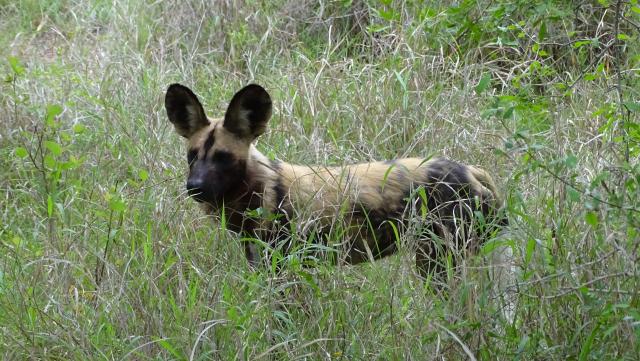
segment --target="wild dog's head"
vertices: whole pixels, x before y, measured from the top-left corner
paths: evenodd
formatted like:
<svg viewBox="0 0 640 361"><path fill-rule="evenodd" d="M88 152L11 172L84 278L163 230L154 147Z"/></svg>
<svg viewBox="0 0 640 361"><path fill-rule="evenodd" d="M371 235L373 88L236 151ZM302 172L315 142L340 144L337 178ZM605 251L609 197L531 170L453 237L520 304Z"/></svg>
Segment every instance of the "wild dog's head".
<svg viewBox="0 0 640 361"><path fill-rule="evenodd" d="M262 134L271 115L272 103L269 95L261 86L253 84L246 86L234 95L226 111L224 118L216 119L208 118L197 96L188 88L179 84L172 84L167 90L165 98L165 106L169 120L175 126L176 132L188 140L187 160L189 165L189 174L186 185L188 193L199 202L206 202L215 207L221 206L223 201L230 202L242 196L247 190L247 161L251 144L255 138Z"/></svg>

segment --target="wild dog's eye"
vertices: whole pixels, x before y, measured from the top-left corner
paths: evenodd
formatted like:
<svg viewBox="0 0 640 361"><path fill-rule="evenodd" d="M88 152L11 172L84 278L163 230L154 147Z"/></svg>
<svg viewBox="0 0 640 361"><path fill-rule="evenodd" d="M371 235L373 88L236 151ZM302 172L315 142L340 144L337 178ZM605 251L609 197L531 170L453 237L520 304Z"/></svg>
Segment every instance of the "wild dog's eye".
<svg viewBox="0 0 640 361"><path fill-rule="evenodd" d="M197 157L197 150L190 150L187 155L187 160L190 167L195 161Z"/></svg>
<svg viewBox="0 0 640 361"><path fill-rule="evenodd" d="M212 157L212 161L217 162L227 163L232 161L234 157L230 152L222 151L215 151Z"/></svg>

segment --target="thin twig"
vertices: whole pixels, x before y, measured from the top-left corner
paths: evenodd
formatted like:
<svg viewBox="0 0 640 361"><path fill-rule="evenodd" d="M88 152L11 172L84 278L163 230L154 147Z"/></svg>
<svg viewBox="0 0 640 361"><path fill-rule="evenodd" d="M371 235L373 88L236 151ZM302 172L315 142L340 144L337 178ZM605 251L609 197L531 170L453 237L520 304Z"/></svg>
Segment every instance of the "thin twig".
<svg viewBox="0 0 640 361"><path fill-rule="evenodd" d="M629 272L618 272L616 273L603 275L595 278L589 281L583 283L577 286L571 287L565 287L562 292L556 294L548 295L542 295L544 296L530 294L526 293L521 293L521 294L531 298L535 298L537 299L541 298L546 299L552 299L562 297L568 294L589 286L600 281L612 278L620 277L622 276L631 277L634 275Z"/></svg>

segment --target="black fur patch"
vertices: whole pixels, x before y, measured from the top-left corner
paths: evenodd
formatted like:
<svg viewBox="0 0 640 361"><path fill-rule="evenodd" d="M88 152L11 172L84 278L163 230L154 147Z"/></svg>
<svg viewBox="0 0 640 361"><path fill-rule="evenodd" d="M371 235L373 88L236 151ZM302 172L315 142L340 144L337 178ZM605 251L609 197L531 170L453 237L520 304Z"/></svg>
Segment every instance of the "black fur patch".
<svg viewBox="0 0 640 361"><path fill-rule="evenodd" d="M271 190L274 194L274 198L269 210L273 219L272 223L269 229L263 230L262 235L263 240L272 247L279 247L284 254L288 254L292 246L291 237L289 230L289 218L292 214L292 210L286 199L286 190L281 180L280 172L281 168L280 161L276 160L271 160L269 165L276 174L273 185Z"/></svg>
<svg viewBox="0 0 640 361"><path fill-rule="evenodd" d="M190 167L192 166L195 161L197 157L198 150L194 149L190 149L188 152L187 156L187 160Z"/></svg>
<svg viewBox="0 0 640 361"><path fill-rule="evenodd" d="M278 212L284 204L285 190L283 185L279 174L281 169L280 162L276 160L271 160L270 163L271 168L276 172L277 176L273 189L275 196L274 212Z"/></svg>
<svg viewBox="0 0 640 361"><path fill-rule="evenodd" d="M204 144L204 150L205 154L213 147L215 140L215 127L209 134Z"/></svg>
<svg viewBox="0 0 640 361"><path fill-rule="evenodd" d="M439 158L430 163L427 170L428 183L438 183L451 185L451 188L457 189L465 186L469 187L469 181L468 172L466 166L450 160Z"/></svg>
<svg viewBox="0 0 640 361"><path fill-rule="evenodd" d="M447 250L433 238L434 234L437 238L444 239L446 230L452 237L456 248L461 249L464 243L469 240L471 230L469 226L475 210L485 211L477 206L470 183L470 179L467 167L451 160L441 158L435 160L429 164L426 170L427 182L423 185L427 195L427 209L429 213L428 223L426 229L430 235L426 235L419 248L418 253L419 262L423 264L421 272L429 272L434 271L438 273L444 271L441 262L444 255ZM422 199L416 199L417 207L422 205ZM466 244L467 247L476 247L478 244Z"/></svg>
<svg viewBox="0 0 640 361"><path fill-rule="evenodd" d="M374 258L382 258L395 252L397 248L396 243L396 238L392 222L398 222L395 216L384 210L372 210L368 212L368 217L372 231L376 241L376 243L372 249Z"/></svg>
<svg viewBox="0 0 640 361"><path fill-rule="evenodd" d="M374 259L379 259L392 254L397 250L396 239L392 222L397 223L397 219L392 212L382 209L369 209L363 203L355 206L352 212L352 221L357 221L353 224L359 224L362 235L357 239L352 240L351 250L349 251L347 259L349 263L361 263L369 260L365 246L362 242L369 240L376 242L369 242L368 245Z"/></svg>
<svg viewBox="0 0 640 361"><path fill-rule="evenodd" d="M446 221L451 219L460 201L469 202L471 188L469 182L470 180L465 166L449 160L443 159L438 159L432 163L427 167L426 174L427 181L424 188L427 192L427 207L430 212L435 212L438 218Z"/></svg>
<svg viewBox="0 0 640 361"><path fill-rule="evenodd" d="M252 237L262 237L256 230L258 223L255 219L246 216L246 211L254 210L260 207L262 199L259 195L264 186L262 183L248 184L246 178L246 174L241 178L237 178L235 187L226 194L224 199L225 207L225 213L227 217L227 223L230 230L237 232L243 232ZM243 160L238 163L244 163ZM228 174L232 177L234 175Z"/></svg>
<svg viewBox="0 0 640 361"><path fill-rule="evenodd" d="M234 162L235 158L235 157L232 153L225 151L215 151L211 159L213 162L220 163L230 163Z"/></svg>

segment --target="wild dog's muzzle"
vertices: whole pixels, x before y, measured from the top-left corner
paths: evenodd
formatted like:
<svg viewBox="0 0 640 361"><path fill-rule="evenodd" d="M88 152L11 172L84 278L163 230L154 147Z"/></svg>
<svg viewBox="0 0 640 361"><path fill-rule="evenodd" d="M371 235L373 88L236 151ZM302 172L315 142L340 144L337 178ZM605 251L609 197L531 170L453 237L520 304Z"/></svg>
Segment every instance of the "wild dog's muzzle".
<svg viewBox="0 0 640 361"><path fill-rule="evenodd" d="M204 184L202 180L196 179L191 179L191 178L187 180L186 188L189 196L199 202L203 202L206 198L204 189L203 188Z"/></svg>

